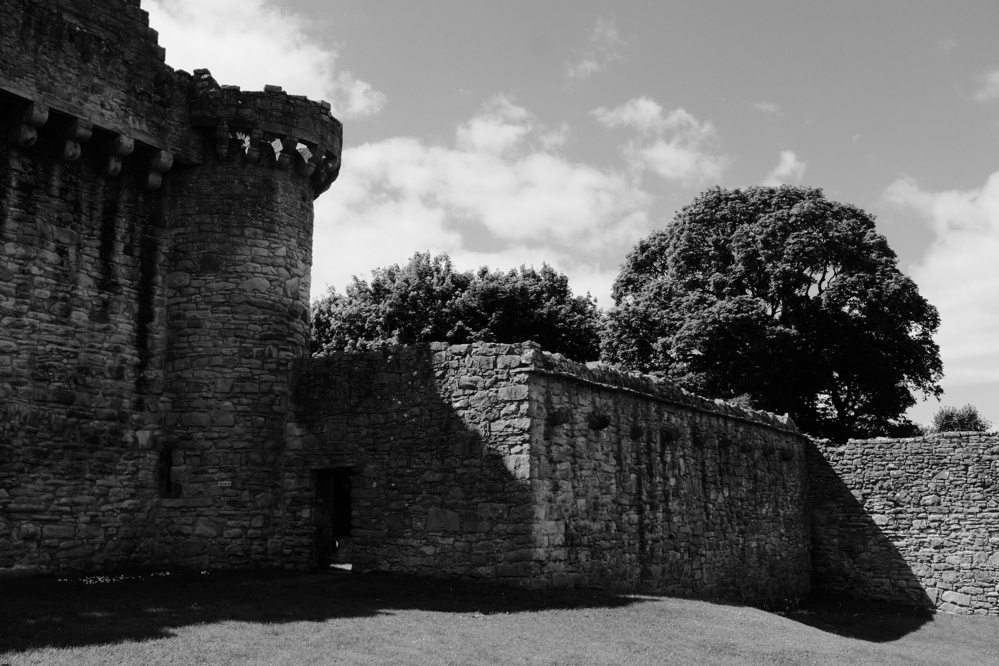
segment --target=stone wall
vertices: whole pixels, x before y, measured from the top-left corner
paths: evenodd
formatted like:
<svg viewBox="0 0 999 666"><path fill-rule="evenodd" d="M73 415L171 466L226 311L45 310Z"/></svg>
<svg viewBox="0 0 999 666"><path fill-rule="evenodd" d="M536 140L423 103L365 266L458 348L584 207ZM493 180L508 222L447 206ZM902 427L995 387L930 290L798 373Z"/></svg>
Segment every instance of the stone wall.
<svg viewBox="0 0 999 666"><path fill-rule="evenodd" d="M573 363L529 345L435 345L431 348L335 355L307 363L299 385L284 470L287 525L284 559L306 564L313 536L309 520L315 470L332 467L354 467L354 567L485 578L538 587L590 586L726 598L757 602L800 597L809 585L808 531L803 440L789 423L764 414L703 400L652 379Z"/></svg>
<svg viewBox="0 0 999 666"><path fill-rule="evenodd" d="M902 604L923 606L956 613L999 614L999 435L992 433L946 433L918 438L851 441L842 446L819 441L810 448L809 461L813 516L813 585L817 591Z"/></svg>
<svg viewBox="0 0 999 666"><path fill-rule="evenodd" d="M339 354L307 362L296 392L295 423L290 425L284 471L286 529L282 560L306 567L314 563L313 530L310 522L316 469L353 467L353 564L356 570L388 570L430 575L468 576L518 583L536 571L530 486L527 462L526 375L513 373L523 362L520 350L501 345L475 347L435 345L431 348L400 348L361 354Z"/></svg>
<svg viewBox="0 0 999 666"><path fill-rule="evenodd" d="M798 598L809 589L809 564L804 441L791 424L769 415L705 400L644 376L581 366L558 357L536 353L530 375L531 407L535 415L531 439L532 473L537 479L535 497L538 534L547 553L542 572L557 584L606 586L684 595L713 596L755 603Z"/></svg>
<svg viewBox="0 0 999 666"><path fill-rule="evenodd" d="M155 490L157 411L163 391L163 279L168 235L161 212L165 190L143 187L149 161L164 145L136 144L131 135L119 147L121 154L115 174L108 172L109 149L134 114L135 89L153 89L153 63L159 50L137 3L123 4L112 20L101 24L88 20L89 4L61 7L52 3L5 0L0 6L0 52L4 53L0 82L0 243L3 259L0 263L0 568L27 567L36 570L120 566L132 558L146 530ZM148 129L153 121L144 119L136 125Z"/></svg>
<svg viewBox="0 0 999 666"><path fill-rule="evenodd" d="M258 93L218 84L205 69L191 74L169 68L138 0L0 0L0 389L0 572L86 570L160 564L227 567L260 565L275 530L269 518L280 489L279 461L286 421L291 363L306 354L313 201L338 174L342 128L327 104L285 94L277 87Z"/></svg>

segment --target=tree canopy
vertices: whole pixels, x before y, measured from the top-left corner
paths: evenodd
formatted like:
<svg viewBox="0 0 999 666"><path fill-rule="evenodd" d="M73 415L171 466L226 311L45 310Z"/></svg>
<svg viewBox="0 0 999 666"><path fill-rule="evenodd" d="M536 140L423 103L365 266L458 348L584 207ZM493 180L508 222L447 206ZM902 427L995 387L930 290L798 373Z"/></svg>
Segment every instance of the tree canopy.
<svg viewBox="0 0 999 666"><path fill-rule="evenodd" d="M836 439L903 433L913 426L902 415L915 402L914 391L939 397L942 366L933 336L939 325L938 311L919 294L916 285L897 268L897 258L884 237L876 231L874 217L851 205L827 200L820 189L783 186L707 190L681 210L669 226L640 241L627 257L611 292L616 306L610 310L602 344L603 358L671 379L699 395L729 399L739 397L758 408L791 415L804 432Z"/></svg>
<svg viewBox="0 0 999 666"><path fill-rule="evenodd" d="M475 272L456 271L447 255L432 256L428 253L417 253L403 267L397 264L373 270L370 283L355 277L343 296L332 290L313 304L312 350L314 354L367 349L385 344L409 344L434 341L457 343L484 341L513 343L532 340L548 351L559 353L578 361L595 360L599 354L599 312L591 296L573 296L566 277L546 264L539 270L525 266L505 272L493 271L484 266Z"/></svg>
<svg viewBox="0 0 999 666"><path fill-rule="evenodd" d="M982 417L973 405L968 404L960 408L949 406L941 407L933 417L931 428L933 432L951 432L974 431L981 432L988 431L991 427L991 422Z"/></svg>

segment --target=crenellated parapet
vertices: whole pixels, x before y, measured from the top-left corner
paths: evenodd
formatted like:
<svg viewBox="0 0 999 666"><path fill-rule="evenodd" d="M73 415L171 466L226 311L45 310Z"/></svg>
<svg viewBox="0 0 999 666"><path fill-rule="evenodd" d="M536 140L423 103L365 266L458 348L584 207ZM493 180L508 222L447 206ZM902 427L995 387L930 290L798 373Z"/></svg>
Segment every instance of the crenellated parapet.
<svg viewBox="0 0 999 666"><path fill-rule="evenodd" d="M4 54L0 75L0 129L8 146L31 152L41 133L52 133L41 158L71 163L92 152L101 175L112 178L133 173L143 189L156 190L172 166L195 167L208 162L234 160L291 171L308 179L314 198L329 188L339 173L343 126L331 114L330 104L287 94L275 85L258 92L245 92L234 86L220 86L207 70L175 71L164 63L165 53L137 0L118 0L110 13L109 2L98 0L0 0L0 51Z"/></svg>
<svg viewBox="0 0 999 666"><path fill-rule="evenodd" d="M235 86L220 86L206 69L195 70L190 114L192 126L211 129L215 160L222 162L234 159L294 172L310 179L315 198L326 191L339 174L342 145L342 124L332 116L329 102L314 102L302 96L287 95L279 86L266 86L263 92L246 92Z"/></svg>

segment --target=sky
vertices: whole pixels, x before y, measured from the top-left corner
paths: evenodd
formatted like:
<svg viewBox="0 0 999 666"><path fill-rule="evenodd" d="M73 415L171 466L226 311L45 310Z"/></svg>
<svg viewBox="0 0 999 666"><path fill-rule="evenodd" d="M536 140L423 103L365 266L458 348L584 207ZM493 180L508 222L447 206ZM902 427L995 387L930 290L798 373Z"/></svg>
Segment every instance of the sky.
<svg viewBox="0 0 999 666"><path fill-rule="evenodd" d="M447 253L459 269L503 269L547 263L568 276L575 294L593 294L601 308L611 307L610 288L628 251L643 237L667 225L679 209L708 187L796 184L821 187L830 200L852 203L874 215L905 271L942 316L938 336L945 373L943 402L921 401L908 415L924 425L942 405L972 404L999 426L999 192L999 4L993 0L942 2L923 0L807 0L610 2L593 0L388 2L369 0L142 0L170 65L177 69L208 68L219 82L255 91L274 83L290 93L328 100L345 127L341 177L316 203L312 298L391 263L404 263L416 252Z"/></svg>

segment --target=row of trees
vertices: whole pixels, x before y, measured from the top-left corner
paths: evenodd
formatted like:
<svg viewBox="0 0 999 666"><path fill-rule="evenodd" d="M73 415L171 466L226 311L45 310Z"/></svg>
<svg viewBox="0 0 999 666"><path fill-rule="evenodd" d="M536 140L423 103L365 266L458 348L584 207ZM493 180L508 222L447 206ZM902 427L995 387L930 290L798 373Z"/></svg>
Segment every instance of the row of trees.
<svg viewBox="0 0 999 666"><path fill-rule="evenodd" d="M544 264L540 270L524 267L506 272L492 271L484 267L475 272L455 270L447 254L434 257L427 253L416 253L407 264L374 269L370 283L355 277L343 296L332 289L313 305L312 349L316 355L336 351L364 350L386 344L412 344L418 342L441 341L453 343L535 341L544 348L580 361L595 360L599 355L601 317L592 297L572 295L566 276Z"/></svg>
<svg viewBox="0 0 999 666"><path fill-rule="evenodd" d="M681 210L670 225L640 241L626 259L611 292L615 305L603 314L589 296L573 296L565 276L547 266L508 271L457 272L446 255L416 254L407 265L375 269L370 283L355 277L343 296L332 290L314 305L313 349L316 353L367 348L386 343L504 341L535 340L544 348L580 361L600 359L666 378L702 396L737 400L751 407L790 414L806 433L837 439L913 432L914 426L902 416L915 402L914 393L939 397L943 366L933 336L939 325L938 311L919 294L916 285L898 269L896 256L876 229L873 217L852 205L828 201L819 188L783 186L708 190Z"/></svg>

